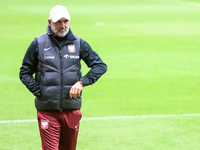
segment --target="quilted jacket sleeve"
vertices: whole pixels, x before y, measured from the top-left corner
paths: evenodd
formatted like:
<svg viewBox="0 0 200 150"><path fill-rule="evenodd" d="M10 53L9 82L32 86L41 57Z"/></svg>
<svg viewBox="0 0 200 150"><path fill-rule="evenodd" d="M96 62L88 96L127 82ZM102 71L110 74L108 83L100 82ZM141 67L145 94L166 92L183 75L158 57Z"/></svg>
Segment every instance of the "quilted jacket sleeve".
<svg viewBox="0 0 200 150"><path fill-rule="evenodd" d="M90 85L96 82L107 70L107 66L102 60L97 53L93 50L92 49L88 43L82 39L81 40L80 47L81 57L85 63L86 63L89 68L91 68L87 74L80 79L83 82L84 86Z"/></svg>
<svg viewBox="0 0 200 150"><path fill-rule="evenodd" d="M34 78L33 76L36 71L38 58L37 59L38 51L38 46L37 41L38 40L34 39L28 48L24 57L20 71L19 75L20 79L22 82L29 90L31 92L37 97L40 92L40 87L38 83Z"/></svg>

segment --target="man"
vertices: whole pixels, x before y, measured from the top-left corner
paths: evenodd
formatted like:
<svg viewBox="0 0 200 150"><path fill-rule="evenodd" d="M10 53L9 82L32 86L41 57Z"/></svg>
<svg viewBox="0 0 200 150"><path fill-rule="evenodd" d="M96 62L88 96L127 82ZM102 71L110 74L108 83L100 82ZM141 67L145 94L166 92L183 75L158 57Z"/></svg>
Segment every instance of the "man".
<svg viewBox="0 0 200 150"><path fill-rule="evenodd" d="M69 27L70 21L70 15L67 9L63 6L57 5L50 10L48 22L47 32L36 37L32 42L27 50L22 63L22 67L20 69L20 78L23 83L35 96L35 106L37 110L38 123L39 127L43 150L75 150L76 146L80 120L82 115L80 111L82 99L81 98L83 87L95 83L107 70L107 66L101 59L96 52L92 50L88 43L78 36L74 35ZM90 69L86 75L82 77L80 60L82 59Z"/></svg>

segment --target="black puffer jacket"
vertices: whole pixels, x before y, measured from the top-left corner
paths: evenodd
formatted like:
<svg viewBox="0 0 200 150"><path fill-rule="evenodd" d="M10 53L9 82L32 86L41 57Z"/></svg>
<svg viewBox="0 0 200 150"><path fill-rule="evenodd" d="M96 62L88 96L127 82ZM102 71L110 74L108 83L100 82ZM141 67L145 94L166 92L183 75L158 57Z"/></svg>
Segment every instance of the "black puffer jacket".
<svg viewBox="0 0 200 150"><path fill-rule="evenodd" d="M92 50L88 43L73 34L70 29L68 34L64 38L54 37L49 26L47 27L47 33L35 38L29 47L27 51L23 60L22 66L20 69L20 79L32 93L36 96L35 101L36 108L39 110L63 110L80 109L81 105L81 97L75 99L69 97L69 91L72 85L78 81L81 80L85 86L90 85L94 83L106 72L107 68L106 64L102 61L96 52ZM81 69L80 62L81 59L86 63L90 70L86 75L82 77L80 69ZM42 39L45 38L45 44L38 43L38 38ZM36 78L32 77L35 72L36 74ZM37 94L40 93L40 96Z"/></svg>

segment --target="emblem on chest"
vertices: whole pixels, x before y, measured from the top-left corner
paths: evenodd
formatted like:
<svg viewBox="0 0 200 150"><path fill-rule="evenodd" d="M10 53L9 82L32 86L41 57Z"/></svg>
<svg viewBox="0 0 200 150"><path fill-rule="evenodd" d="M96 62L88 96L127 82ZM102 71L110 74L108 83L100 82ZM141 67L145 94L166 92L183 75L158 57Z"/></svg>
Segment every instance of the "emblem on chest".
<svg viewBox="0 0 200 150"><path fill-rule="evenodd" d="M68 50L70 53L74 53L75 51L75 45L68 45Z"/></svg>

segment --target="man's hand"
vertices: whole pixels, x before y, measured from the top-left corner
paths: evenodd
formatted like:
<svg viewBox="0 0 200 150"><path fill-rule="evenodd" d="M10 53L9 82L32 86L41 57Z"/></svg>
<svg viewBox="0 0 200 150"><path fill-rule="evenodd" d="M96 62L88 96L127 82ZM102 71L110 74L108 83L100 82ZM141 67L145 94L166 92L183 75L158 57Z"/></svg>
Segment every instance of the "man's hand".
<svg viewBox="0 0 200 150"><path fill-rule="evenodd" d="M82 85L80 81L76 82L71 88L69 94L70 94L70 98L75 98L79 97L82 90L84 86Z"/></svg>

